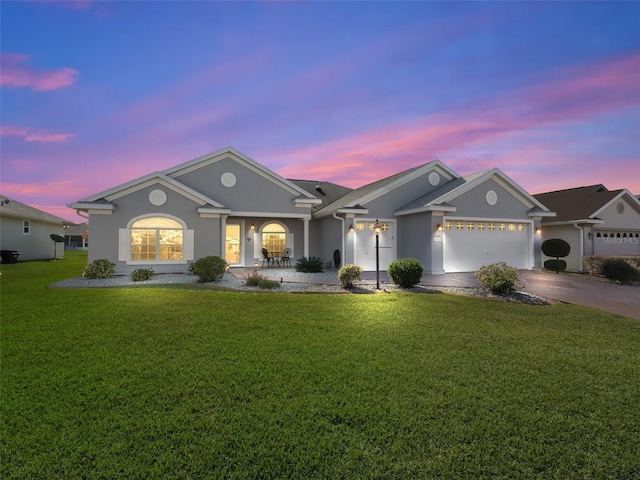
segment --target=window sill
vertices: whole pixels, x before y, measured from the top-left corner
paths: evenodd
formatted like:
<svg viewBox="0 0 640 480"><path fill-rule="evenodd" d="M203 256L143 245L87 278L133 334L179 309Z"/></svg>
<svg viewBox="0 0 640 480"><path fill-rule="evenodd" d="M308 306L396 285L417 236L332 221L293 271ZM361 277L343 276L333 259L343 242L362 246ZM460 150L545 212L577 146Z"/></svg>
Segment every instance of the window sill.
<svg viewBox="0 0 640 480"><path fill-rule="evenodd" d="M125 265L183 265L187 264L187 260L167 260L163 261L151 260L146 260L144 261L127 261Z"/></svg>

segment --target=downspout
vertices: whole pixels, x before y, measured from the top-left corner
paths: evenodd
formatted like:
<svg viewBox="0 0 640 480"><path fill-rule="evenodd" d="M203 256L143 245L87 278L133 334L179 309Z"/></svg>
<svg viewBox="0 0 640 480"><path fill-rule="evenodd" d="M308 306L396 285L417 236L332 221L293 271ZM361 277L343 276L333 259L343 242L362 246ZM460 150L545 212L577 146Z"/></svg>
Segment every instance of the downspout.
<svg viewBox="0 0 640 480"><path fill-rule="evenodd" d="M584 246L584 232L583 228L579 226L580 225L574 223L574 226L580 231L579 252L579 271L583 272L583 266Z"/></svg>
<svg viewBox="0 0 640 480"><path fill-rule="evenodd" d="M345 219L336 215L336 212L331 215L336 219L341 221L342 225L341 246L341 263L344 264L346 257L345 244L346 246L345 233Z"/></svg>

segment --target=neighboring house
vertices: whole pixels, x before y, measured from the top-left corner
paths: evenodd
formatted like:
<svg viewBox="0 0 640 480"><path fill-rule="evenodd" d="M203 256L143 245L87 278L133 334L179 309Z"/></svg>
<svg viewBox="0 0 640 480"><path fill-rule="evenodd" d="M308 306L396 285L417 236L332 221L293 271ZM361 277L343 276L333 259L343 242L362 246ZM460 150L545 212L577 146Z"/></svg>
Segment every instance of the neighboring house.
<svg viewBox="0 0 640 480"><path fill-rule="evenodd" d="M438 160L413 168L354 190L327 182L286 179L232 148L227 148L160 172L156 172L73 203L69 207L89 214L92 234L89 261L105 257L114 262L118 273L129 273L140 266L151 267L157 272L185 272L190 261L209 255L221 256L232 266L251 267L263 261L262 249L274 252L290 248L292 264L300 257L316 256L332 262L336 250L340 252L341 264L355 263L367 270L375 270L375 238L373 226L376 220L380 221L379 252L381 270L396 258L409 257L418 259L429 273L472 271L485 264L502 261L521 269L539 268L541 259L539 227L541 218L555 215L499 170L493 169L463 178Z"/></svg>
<svg viewBox="0 0 640 480"><path fill-rule="evenodd" d="M603 185L593 185L533 195L536 199L556 212L558 217L551 219L544 219L542 223L542 239L561 238L570 243L571 253L565 258L568 270L583 271L583 256L588 255L640 255L640 200L626 189L610 191Z"/></svg>
<svg viewBox="0 0 640 480"><path fill-rule="evenodd" d="M65 236L64 248L68 250L88 250L88 222L83 222L85 223L71 225L66 228L64 236Z"/></svg>
<svg viewBox="0 0 640 480"><path fill-rule="evenodd" d="M61 242L56 243L51 238L52 234L60 236L64 236L64 227L70 223L64 219L35 208L8 197L0 195L0 250L19 251L19 261L59 258L64 258L64 248Z"/></svg>

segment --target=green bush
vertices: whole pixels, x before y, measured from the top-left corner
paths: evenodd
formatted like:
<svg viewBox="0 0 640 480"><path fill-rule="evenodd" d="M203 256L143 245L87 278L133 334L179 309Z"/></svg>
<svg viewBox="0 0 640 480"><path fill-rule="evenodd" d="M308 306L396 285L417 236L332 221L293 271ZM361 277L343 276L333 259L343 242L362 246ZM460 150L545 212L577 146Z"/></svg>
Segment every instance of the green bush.
<svg viewBox="0 0 640 480"><path fill-rule="evenodd" d="M401 258L390 263L387 270L390 278L394 283L402 288L411 288L419 284L424 270L423 266L417 259L409 258Z"/></svg>
<svg viewBox="0 0 640 480"><path fill-rule="evenodd" d="M264 277L256 272L254 271L251 275L246 278L245 283L246 286L251 286L256 287L259 285L260 281L264 279Z"/></svg>
<svg viewBox="0 0 640 480"><path fill-rule="evenodd" d="M257 286L261 289L267 289L271 290L273 289L280 288L280 283L276 281L263 278L259 281Z"/></svg>
<svg viewBox="0 0 640 480"><path fill-rule="evenodd" d="M589 274L596 275L601 274L603 263L608 260L619 259L623 260L630 265L639 270L640 270L640 256L611 255L594 255L590 256L584 256L583 263L584 268Z"/></svg>
<svg viewBox="0 0 640 480"><path fill-rule="evenodd" d="M619 282L625 284L635 283L640 281L640 272L632 266L623 260L619 259L611 259L603 262L601 268L601 274L610 280Z"/></svg>
<svg viewBox="0 0 640 480"><path fill-rule="evenodd" d="M482 266L475 274L475 276L481 285L496 294L506 294L514 292L519 279L517 269L509 266L504 262L499 262L494 264Z"/></svg>
<svg viewBox="0 0 640 480"><path fill-rule="evenodd" d="M135 270L134 270L131 275L131 279L135 282L141 281L145 281L151 279L154 275L154 270L150 268L140 268Z"/></svg>
<svg viewBox="0 0 640 480"><path fill-rule="evenodd" d="M553 260L548 260L544 262L544 268L551 271L556 271L554 272L558 273L561 271L565 271L567 267L567 265L566 261L557 259L551 259Z"/></svg>
<svg viewBox="0 0 640 480"><path fill-rule="evenodd" d="M349 289L354 287L354 282L362 280L362 276L363 270L360 266L352 264L348 264L341 267L338 272L338 277L343 287Z"/></svg>
<svg viewBox="0 0 640 480"><path fill-rule="evenodd" d="M105 279L111 277L115 272L115 264L106 259L98 259L95 260L84 268L82 276L88 279Z"/></svg>
<svg viewBox="0 0 640 480"><path fill-rule="evenodd" d="M193 273L199 277L199 282L202 283L217 282L222 278L227 267L226 261L217 256L208 256L199 259L189 266L189 271Z"/></svg>
<svg viewBox="0 0 640 480"><path fill-rule="evenodd" d="M297 272L310 273L319 273L324 271L324 263L322 259L317 257L302 257L296 261L295 269Z"/></svg>

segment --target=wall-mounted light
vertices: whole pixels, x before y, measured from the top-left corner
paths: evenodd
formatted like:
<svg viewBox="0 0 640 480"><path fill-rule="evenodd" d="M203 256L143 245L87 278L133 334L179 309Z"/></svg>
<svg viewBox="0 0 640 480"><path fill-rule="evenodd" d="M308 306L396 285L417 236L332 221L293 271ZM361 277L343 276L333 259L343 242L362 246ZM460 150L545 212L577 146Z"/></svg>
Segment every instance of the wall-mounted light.
<svg viewBox="0 0 640 480"><path fill-rule="evenodd" d="M536 227L535 232L536 234L540 234L542 230L541 227Z"/></svg>
<svg viewBox="0 0 640 480"><path fill-rule="evenodd" d="M437 224L436 230L440 232L441 231L443 230L442 225L443 224Z"/></svg>
<svg viewBox="0 0 640 480"><path fill-rule="evenodd" d="M352 223L349 227L349 231L350 233L354 232L354 227Z"/></svg>
<svg viewBox="0 0 640 480"><path fill-rule="evenodd" d="M253 222L250 224L250 230L253 230L251 231L255 230L255 226Z"/></svg>
<svg viewBox="0 0 640 480"><path fill-rule="evenodd" d="M592 239L593 235L591 231L589 231L588 234L588 238L591 239Z"/></svg>

